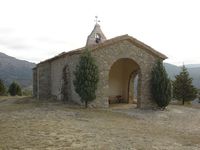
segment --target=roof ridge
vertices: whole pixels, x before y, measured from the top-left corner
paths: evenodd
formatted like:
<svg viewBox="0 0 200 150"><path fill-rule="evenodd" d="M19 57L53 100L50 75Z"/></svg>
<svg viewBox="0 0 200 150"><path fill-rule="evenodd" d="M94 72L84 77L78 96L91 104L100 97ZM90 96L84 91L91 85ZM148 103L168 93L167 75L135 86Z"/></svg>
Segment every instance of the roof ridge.
<svg viewBox="0 0 200 150"><path fill-rule="evenodd" d="M107 46L123 40L129 40L135 44L133 45L139 46L137 47L142 47L142 48L147 50L154 54L155 55L157 55L163 59L165 59L168 57L163 54L157 51L148 45L131 36L127 35L129 34L123 34L125 35L118 36L107 40L103 42L98 44L99 45L95 45L87 46L75 49L67 52L63 52L49 59L43 61L38 64L38 65L43 63L45 62L52 61L58 58L63 57L66 55L80 54L84 49L88 48L92 50L96 50L105 46Z"/></svg>

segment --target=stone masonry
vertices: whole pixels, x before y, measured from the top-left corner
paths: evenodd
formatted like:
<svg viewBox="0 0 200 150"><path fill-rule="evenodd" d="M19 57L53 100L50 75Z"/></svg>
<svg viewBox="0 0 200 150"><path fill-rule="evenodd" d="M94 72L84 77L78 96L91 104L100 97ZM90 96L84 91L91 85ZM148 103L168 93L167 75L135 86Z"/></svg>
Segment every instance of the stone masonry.
<svg viewBox="0 0 200 150"><path fill-rule="evenodd" d="M74 77L74 72L80 56L83 51L87 48L92 52L92 55L95 59L99 69L99 78L98 87L96 93L96 99L88 105L92 107L109 107L109 73L113 64L117 61L121 59L128 59L132 61L139 66L137 69L139 80L138 78L137 96L137 106L141 108L152 107L154 106L154 102L151 95L150 88L151 70L157 60L163 60L167 58L166 56L160 53L152 48L132 37L128 35L119 36L112 39L107 40L103 34L98 24L96 24L91 34L93 37L89 36L85 47L68 52L64 52L52 58L38 64L33 70L33 95L39 99L43 99L54 98L60 100L64 97L62 93L63 83L63 70L67 65L68 71L68 77L64 78L68 80L67 90L65 90L68 95L67 96L68 101L72 101L78 104L81 104L79 95L75 92L73 83ZM100 34L96 37L100 38L97 42L94 35L95 33Z"/></svg>

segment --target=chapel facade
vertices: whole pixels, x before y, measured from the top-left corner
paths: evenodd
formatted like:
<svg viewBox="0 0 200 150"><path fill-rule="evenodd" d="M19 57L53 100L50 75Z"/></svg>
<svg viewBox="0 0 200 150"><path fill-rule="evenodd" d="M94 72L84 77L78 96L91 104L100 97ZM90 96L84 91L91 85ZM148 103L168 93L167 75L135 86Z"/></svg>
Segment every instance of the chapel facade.
<svg viewBox="0 0 200 150"><path fill-rule="evenodd" d="M67 52L64 52L54 57L39 63L33 70L33 96L39 99L47 99L52 98L76 103L82 105L79 95L75 91L73 83L75 77L74 72L80 56L86 48L90 50L92 55L95 59L99 70L99 80L96 92L96 99L88 105L92 107L108 107L113 103L136 103L138 108L145 108L154 106L155 104L151 94L151 89L150 85L151 73L153 67L158 60L164 61L167 57L149 46L134 38L128 35L123 35L110 39L106 39L106 37L103 33L98 23L96 23L91 33L88 37L86 42L86 46L78 49Z"/></svg>

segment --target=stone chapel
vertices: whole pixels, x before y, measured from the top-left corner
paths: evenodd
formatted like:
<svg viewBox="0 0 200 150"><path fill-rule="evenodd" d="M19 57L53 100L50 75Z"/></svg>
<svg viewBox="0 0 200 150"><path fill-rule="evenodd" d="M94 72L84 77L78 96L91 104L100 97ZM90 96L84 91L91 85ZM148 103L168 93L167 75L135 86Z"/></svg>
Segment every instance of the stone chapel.
<svg viewBox="0 0 200 150"><path fill-rule="evenodd" d="M155 104L152 98L150 86L151 72L153 67L157 60L163 60L167 58L165 55L155 50L149 46L134 38L128 35L124 35L108 39L106 37L103 33L98 23L96 23L91 33L88 37L86 42L86 46L68 52L64 52L54 57L39 63L33 70L33 96L39 99L49 99L51 98L61 100L70 101L81 105L80 97L76 92L73 84L74 76L74 72L80 56L83 51L87 48L91 51L92 56L95 58L99 71L99 78L98 87L96 91L96 99L89 104L90 107L109 107L110 104L115 103L136 103L138 108L142 108L153 107Z"/></svg>

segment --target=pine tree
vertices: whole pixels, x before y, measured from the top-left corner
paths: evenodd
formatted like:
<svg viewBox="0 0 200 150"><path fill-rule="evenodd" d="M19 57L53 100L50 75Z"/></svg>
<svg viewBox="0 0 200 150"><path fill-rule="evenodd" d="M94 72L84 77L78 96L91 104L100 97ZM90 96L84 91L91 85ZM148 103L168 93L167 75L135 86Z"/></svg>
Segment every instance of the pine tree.
<svg viewBox="0 0 200 150"><path fill-rule="evenodd" d="M159 107L163 110L169 103L171 99L171 82L164 67L162 62L160 61L158 61L154 67L152 71L151 87L151 91L153 98Z"/></svg>
<svg viewBox="0 0 200 150"><path fill-rule="evenodd" d="M6 95L6 88L2 80L0 78L0 96L2 96Z"/></svg>
<svg viewBox="0 0 200 150"><path fill-rule="evenodd" d="M15 83L17 82L12 82L9 87L8 93L9 92L11 96L17 96L15 95L22 96L21 86L20 88L19 84Z"/></svg>
<svg viewBox="0 0 200 150"><path fill-rule="evenodd" d="M191 101L195 99L197 95L197 90L192 84L192 80L194 79L190 78L190 77L188 72L185 66L183 65L182 69L180 73L180 74L175 76L175 81L173 83L173 97L177 99L177 100L181 100L183 105L184 105L185 101Z"/></svg>
<svg viewBox="0 0 200 150"><path fill-rule="evenodd" d="M81 97L81 101L84 102L85 102L85 107L87 108L89 102L95 99L96 97L95 92L97 88L97 84L99 79L98 72L98 68L96 64L95 65L95 60L91 55L91 53L87 48L80 57L79 63L76 67L76 69L74 73L75 74L75 78L74 82L75 90L79 95Z"/></svg>

